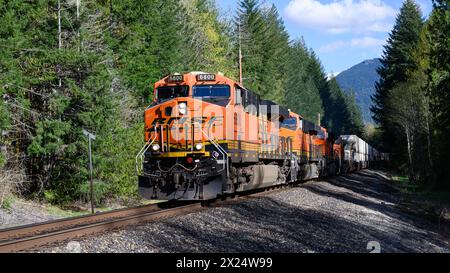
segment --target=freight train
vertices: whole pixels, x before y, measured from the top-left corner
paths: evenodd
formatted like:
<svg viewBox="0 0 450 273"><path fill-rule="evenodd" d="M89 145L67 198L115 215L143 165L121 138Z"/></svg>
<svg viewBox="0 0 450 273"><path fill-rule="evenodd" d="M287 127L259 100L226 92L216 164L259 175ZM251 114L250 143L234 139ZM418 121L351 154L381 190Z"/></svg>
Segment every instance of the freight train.
<svg viewBox="0 0 450 273"><path fill-rule="evenodd" d="M139 179L139 193L143 198L150 199L187 201L216 199L221 196L232 195L250 191L342 174L363 169L387 160L389 155L380 153L356 135L335 136L325 128L305 119L300 115L262 98L255 93L220 73L212 74L201 72L170 75L154 84L154 102L145 110L145 145L136 157L136 169Z"/></svg>

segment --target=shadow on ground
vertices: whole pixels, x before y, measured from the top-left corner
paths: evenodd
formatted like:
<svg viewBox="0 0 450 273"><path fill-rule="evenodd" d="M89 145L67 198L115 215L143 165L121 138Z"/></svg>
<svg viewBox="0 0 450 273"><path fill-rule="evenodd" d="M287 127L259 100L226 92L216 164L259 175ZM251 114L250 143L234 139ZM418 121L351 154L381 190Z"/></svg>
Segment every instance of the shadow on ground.
<svg viewBox="0 0 450 273"><path fill-rule="evenodd" d="M304 191L302 195L312 195L314 200L326 200L322 207L303 206L302 201L298 201L298 205L293 205L276 196L272 196L245 202L225 208L218 209L214 212L199 213L192 217L167 220L161 227L166 229L163 236L150 237L145 243L164 252L224 252L228 253L243 252L259 253L264 252L290 253L307 252L335 252L368 253L367 246L370 241L379 242L383 252L449 252L449 245L442 236L434 232L435 224L416 216L406 214L395 206L398 197L396 192L382 177L370 171L364 171L360 173L330 179L328 182L310 183L291 190L294 195L299 191Z"/></svg>

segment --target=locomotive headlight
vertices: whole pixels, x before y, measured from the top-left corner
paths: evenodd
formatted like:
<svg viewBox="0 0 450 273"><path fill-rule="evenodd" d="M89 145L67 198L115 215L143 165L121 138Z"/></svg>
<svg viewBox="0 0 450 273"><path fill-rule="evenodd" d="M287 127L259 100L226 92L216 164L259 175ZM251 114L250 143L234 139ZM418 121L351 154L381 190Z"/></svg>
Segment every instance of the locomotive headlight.
<svg viewBox="0 0 450 273"><path fill-rule="evenodd" d="M160 149L160 145L158 144L154 144L153 146L152 144L152 149L154 152L158 152Z"/></svg>
<svg viewBox="0 0 450 273"><path fill-rule="evenodd" d="M180 114L182 115L186 115L188 111L187 106L187 104L185 103L180 103L178 106Z"/></svg>
<svg viewBox="0 0 450 273"><path fill-rule="evenodd" d="M195 146L195 147L197 151L201 151L203 148L203 144L201 143L197 143Z"/></svg>

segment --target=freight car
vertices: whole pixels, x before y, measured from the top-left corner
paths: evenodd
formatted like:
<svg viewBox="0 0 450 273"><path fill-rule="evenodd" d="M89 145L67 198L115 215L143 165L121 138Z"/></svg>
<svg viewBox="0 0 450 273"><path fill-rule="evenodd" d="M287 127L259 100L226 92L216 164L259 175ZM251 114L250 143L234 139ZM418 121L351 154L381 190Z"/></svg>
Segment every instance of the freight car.
<svg viewBox="0 0 450 273"><path fill-rule="evenodd" d="M136 158L136 168L139 178L139 191L142 197L149 199L170 200L205 200L214 199L219 196L240 193L248 191L340 174L365 168L382 159L380 154L357 136L341 136L336 138L324 128L305 119L300 115L282 107L271 101L263 99L255 93L221 74L210 74L202 72L170 75L154 84L154 103L145 110L145 137L146 143Z"/></svg>

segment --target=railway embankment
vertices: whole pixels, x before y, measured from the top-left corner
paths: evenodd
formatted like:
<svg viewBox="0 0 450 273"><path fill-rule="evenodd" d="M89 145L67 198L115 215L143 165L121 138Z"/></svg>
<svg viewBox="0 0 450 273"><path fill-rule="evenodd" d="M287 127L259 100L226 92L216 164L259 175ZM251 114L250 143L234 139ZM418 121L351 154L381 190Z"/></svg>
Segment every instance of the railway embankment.
<svg viewBox="0 0 450 273"><path fill-rule="evenodd" d="M83 239L76 242L81 252L144 252L148 253L185 252L219 252L233 253L244 252L269 253L273 252L292 253L312 252L319 253L365 253L376 250L384 253L423 252L450 252L449 236L437 219L420 210L421 204L399 190L391 180L389 172L370 170L365 170L360 172L306 184L253 199L208 209L200 212L131 227ZM42 252L66 252L71 250L65 245L38 250Z"/></svg>

